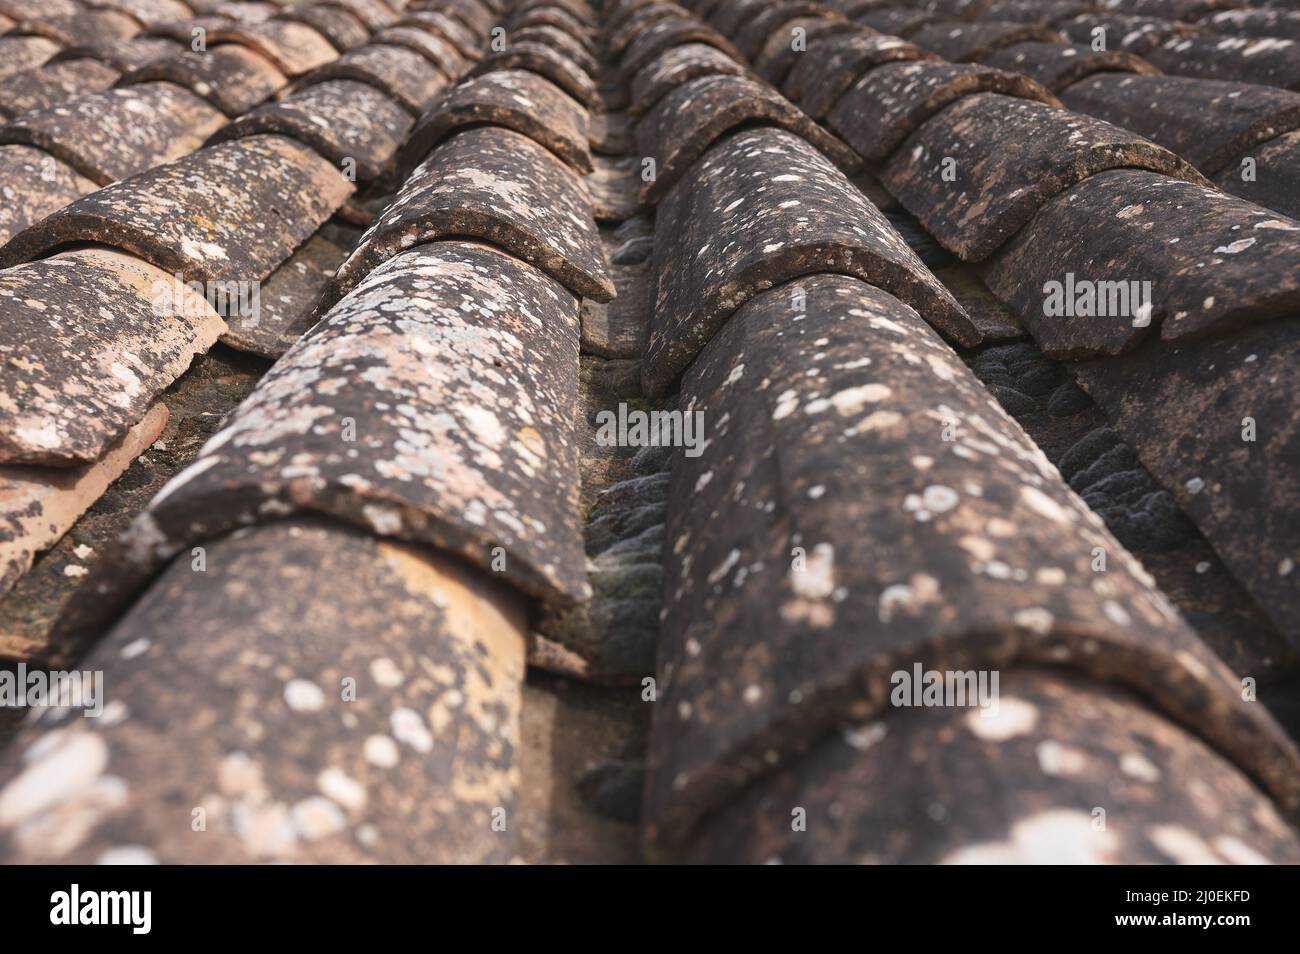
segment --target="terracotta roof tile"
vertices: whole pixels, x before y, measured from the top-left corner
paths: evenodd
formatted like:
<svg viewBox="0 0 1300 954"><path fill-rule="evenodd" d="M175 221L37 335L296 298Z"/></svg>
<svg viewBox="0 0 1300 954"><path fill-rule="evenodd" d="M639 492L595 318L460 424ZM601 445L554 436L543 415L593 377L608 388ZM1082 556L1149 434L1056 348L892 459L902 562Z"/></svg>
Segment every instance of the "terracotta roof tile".
<svg viewBox="0 0 1300 954"><path fill-rule="evenodd" d="M487 126L467 129L443 141L412 175L392 205L379 217L338 272L332 299L344 293L375 267L412 244L452 235L490 241L545 271L576 294L607 301L615 292L610 282L585 193L576 175L545 148L515 131Z"/></svg>
<svg viewBox="0 0 1300 954"><path fill-rule="evenodd" d="M109 186L75 201L15 236L0 252L0 261L10 266L71 242L101 242L131 251L163 270L203 281L248 281L250 276L264 276L280 263L340 205L352 187L331 164L300 144L278 135L257 135L209 147ZM191 213L185 219L162 214L179 204Z"/></svg>
<svg viewBox="0 0 1300 954"><path fill-rule="evenodd" d="M157 861L602 861L650 858L712 862L1193 861L1160 826L1185 828L1199 860L1300 860L1300 721L1284 696L1300 683L1295 398L1300 127L1293 112L1290 2L1003 0L412 0L91 0L0 0L0 109L20 143L0 144L0 326L0 535L0 657L103 669L126 710L89 733L71 713L40 713L0 756L0 855L13 862L110 860L120 830ZM999 711L895 705L894 676L920 668L1000 674ZM211 838L195 839L158 820L175 793L207 808ZM37 785L48 761L73 760L126 787ZM1076 805L1106 804L1142 831L1103 839ZM303 719L337 705L328 687L351 674L363 690L343 718ZM226 679L261 698L253 736ZM160 283L197 306L184 316L154 306ZM1263 705L1242 705L1241 676L1257 679ZM794 802L809 812L806 832L788 823ZM97 17L125 35L84 30Z"/></svg>
<svg viewBox="0 0 1300 954"><path fill-rule="evenodd" d="M153 62L129 73L122 78L123 84L163 81L181 86L208 101L228 116L238 116L256 107L288 84L288 79L270 60L249 48L233 43L224 43L201 52L188 50Z"/></svg>
<svg viewBox="0 0 1300 954"><path fill-rule="evenodd" d="M212 133L226 122L225 116L202 99L179 86L163 82L147 82L72 99L65 104L19 117L0 127L0 143L24 144L39 148L74 167L79 172L102 186L194 151Z"/></svg>
<svg viewBox="0 0 1300 954"><path fill-rule="evenodd" d="M189 364L195 353L208 350L225 328L207 301L162 271L121 253L97 249L70 252L0 272L0 304L8 331L0 352L9 368L0 400L0 463L71 466L94 461L144 416L151 403ZM50 313L60 316L52 329Z"/></svg>

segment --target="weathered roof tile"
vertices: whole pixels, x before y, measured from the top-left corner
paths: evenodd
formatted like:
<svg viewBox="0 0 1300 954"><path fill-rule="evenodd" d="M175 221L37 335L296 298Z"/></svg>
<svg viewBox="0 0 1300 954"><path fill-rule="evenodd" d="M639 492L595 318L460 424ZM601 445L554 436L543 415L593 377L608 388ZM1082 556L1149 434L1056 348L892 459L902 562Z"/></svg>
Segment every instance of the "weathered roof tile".
<svg viewBox="0 0 1300 954"><path fill-rule="evenodd" d="M959 100L922 125L881 169L881 180L944 246L967 261L981 261L1017 232L1049 198L1088 176L1108 168L1127 167L1143 168L1204 185L1204 179L1188 163L1155 144L1104 122L1036 102L987 92Z"/></svg>
<svg viewBox="0 0 1300 954"><path fill-rule="evenodd" d="M927 120L955 101L978 93L989 92L1055 105L1060 102L1046 90L1025 76L981 65L923 61L886 63L870 71L842 96L826 118L827 124L847 138L869 160L884 160Z"/></svg>
<svg viewBox="0 0 1300 954"><path fill-rule="evenodd" d="M307 144L338 168L346 170L350 159L357 182L369 182L380 177L390 168L397 149L414 123L408 112L386 94L367 84L348 79L337 79L304 85L284 99L261 107L225 126L211 138L210 143L224 142L259 133L278 133Z"/></svg>
<svg viewBox="0 0 1300 954"><path fill-rule="evenodd" d="M32 259L51 248L74 242L96 242L126 249L167 272L180 272L186 280L251 282L265 277L342 204L353 187L333 166L306 147L277 135L257 135L210 147L105 187L72 203L23 231L0 250L0 262L5 266ZM186 217L171 214L177 207L187 209Z"/></svg>
<svg viewBox="0 0 1300 954"><path fill-rule="evenodd" d="M744 125L768 125L786 129L805 140L842 168L851 169L861 165L861 158L842 141L817 125L771 87L751 79L726 75L714 75L693 80L677 87L640 121L636 129L636 141L642 156L656 158L656 176L642 185L641 196L642 202L653 202L664 196L711 144L731 130Z"/></svg>
<svg viewBox="0 0 1300 954"><path fill-rule="evenodd" d="M148 82L75 98L61 105L19 117L0 127L0 143L33 145L68 163L87 177L103 186L193 151L213 132L225 123L226 117L212 106L180 86L164 82Z"/></svg>
<svg viewBox="0 0 1300 954"><path fill-rule="evenodd" d="M403 146L399 167L412 168L427 156L432 149L449 135L468 126L484 124L512 129L544 146L580 174L592 171L592 159L589 147L589 118L586 110L558 87L542 76L527 70L496 70L458 84L421 118Z"/></svg>
<svg viewBox="0 0 1300 954"><path fill-rule="evenodd" d="M169 275L128 255L101 249L75 251L0 272L0 316L7 333L0 345L0 360L6 369L0 388L0 463L71 466L96 460L142 418L153 400L188 367L194 355L210 348L225 326L203 297Z"/></svg>
<svg viewBox="0 0 1300 954"><path fill-rule="evenodd" d="M535 141L509 129L487 126L464 130L443 141L417 169L394 201L367 231L348 260L340 268L331 294L321 302L326 305L351 288L376 266L411 245L441 237L467 237L491 242L545 271L577 295L608 301L615 291L609 279L585 191L573 171Z"/></svg>
<svg viewBox="0 0 1300 954"><path fill-rule="evenodd" d="M493 569L496 545L505 550L504 580L559 604L588 595L577 506L577 461L572 432L577 383L578 321L576 298L547 276L495 249L472 244L437 242L404 252L373 271L279 362L193 464L156 498L134 532L140 558L150 561L243 524L273 519L292 509L328 513L386 536L428 543L461 555L486 570Z"/></svg>
<svg viewBox="0 0 1300 954"><path fill-rule="evenodd" d="M186 51L151 63L127 74L122 80L123 84L163 81L181 86L210 102L228 116L238 116L254 108L287 85L288 79L270 60L251 49L237 44L228 43L215 46L205 51Z"/></svg>
<svg viewBox="0 0 1300 954"><path fill-rule="evenodd" d="M785 130L762 128L739 132L714 146L671 191L657 211L654 267L658 277L652 328L644 360L643 387L651 396L665 393L738 306L763 290L815 272L832 271L858 275L911 302L946 334L973 344L979 337L960 307L868 200L830 162L803 140Z"/></svg>

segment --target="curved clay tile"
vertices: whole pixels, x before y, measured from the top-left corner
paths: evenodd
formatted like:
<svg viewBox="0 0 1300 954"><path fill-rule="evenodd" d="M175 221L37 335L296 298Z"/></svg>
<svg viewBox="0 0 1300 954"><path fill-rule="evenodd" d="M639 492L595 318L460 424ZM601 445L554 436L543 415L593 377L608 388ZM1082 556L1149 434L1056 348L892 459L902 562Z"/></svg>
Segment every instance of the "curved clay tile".
<svg viewBox="0 0 1300 954"><path fill-rule="evenodd" d="M1234 9L1215 13L1200 22L1201 27L1230 36L1277 37L1300 41L1300 10L1285 10L1274 8L1256 9Z"/></svg>
<svg viewBox="0 0 1300 954"><path fill-rule="evenodd" d="M684 856L691 863L762 864L1223 864L1296 863L1300 848L1288 823L1245 774L1193 734L1124 691L1057 669L1037 668L1002 672L998 709L943 708L895 709L877 721L850 721L824 736L799 761L762 779L702 825ZM791 806L803 807L806 830L792 831Z"/></svg>
<svg viewBox="0 0 1300 954"><path fill-rule="evenodd" d="M288 84L288 79L270 60L249 48L235 43L223 43L203 52L187 51L156 61L127 74L121 80L123 85L160 81L176 84L205 99L228 116L239 116L255 108Z"/></svg>
<svg viewBox="0 0 1300 954"><path fill-rule="evenodd" d="M799 18L786 24L789 30L799 29L803 31L801 44L797 45L793 42L793 35L784 31L779 31L770 37L765 47L752 61L757 72L775 86L780 88L796 64L801 61L809 46L818 41L829 37L851 35L857 33L874 34L874 30L863 25L836 19Z"/></svg>
<svg viewBox="0 0 1300 954"><path fill-rule="evenodd" d="M1043 87L1019 73L1003 71L982 65L923 61L886 64L869 72L841 98L826 118L827 125L844 135L871 160L884 160L921 125L955 101L979 93L994 93L1059 106L1059 101Z"/></svg>
<svg viewBox="0 0 1300 954"><path fill-rule="evenodd" d="M708 455L673 459L665 555L665 617L659 669L671 675L656 706L645 812L652 839L671 844L760 773L788 764L841 721L865 722L891 711L892 673L911 670L1002 671L1025 665L1059 666L1122 684L1211 743L1293 812L1300 804L1300 753L1260 706L1242 704L1240 682L1197 638L1148 577L962 362L900 301L851 277L818 274L751 299L709 344L683 381L682 407L710 420ZM1111 557L1102 586L1093 567L1098 546Z"/></svg>
<svg viewBox="0 0 1300 954"><path fill-rule="evenodd" d="M240 43L267 57L289 77L296 78L335 59L338 55L334 47L321 33L304 23L290 20L270 20L251 24L236 24L207 32L207 41L210 46L220 41Z"/></svg>
<svg viewBox="0 0 1300 954"><path fill-rule="evenodd" d="M816 44L807 57L801 58L787 78L784 89L813 119L822 120L856 82L866 82L865 74L873 73L875 68L891 62L910 61L935 61L938 57L913 44L895 37L879 34L857 34Z"/></svg>
<svg viewBox="0 0 1300 954"><path fill-rule="evenodd" d="M452 44L465 60L477 60L481 56L483 44L481 38L477 35L462 22L437 11L409 11L398 21L397 26L415 26L427 32L439 35Z"/></svg>
<svg viewBox="0 0 1300 954"><path fill-rule="evenodd" d="M751 76L748 68L710 44L686 43L671 48L647 64L635 74L630 83L629 113L639 116L651 109L667 94L682 84L705 76L718 75Z"/></svg>
<svg viewBox="0 0 1300 954"><path fill-rule="evenodd" d="M497 24L497 15L486 5L475 0L447 0L438 4L438 10L458 20L475 33L482 42L486 40L491 30Z"/></svg>
<svg viewBox="0 0 1300 954"><path fill-rule="evenodd" d="M1075 43L1092 45L1095 33L1099 28L1107 50L1121 50L1143 56L1170 38L1193 36L1199 31L1196 26L1154 17L1117 14L1087 13L1057 24L1057 28Z"/></svg>
<svg viewBox="0 0 1300 954"><path fill-rule="evenodd" d="M655 22L639 33L623 54L619 66L625 79L629 79L639 70L668 49L686 43L704 43L715 47L738 60L743 59L735 48L721 33L693 18L668 18Z"/></svg>
<svg viewBox="0 0 1300 954"><path fill-rule="evenodd" d="M593 29L589 25L561 7L552 5L531 7L510 18L507 24L508 34L517 36L521 30L536 27L542 27L554 29L582 47L588 55L595 56L602 52L593 37Z"/></svg>
<svg viewBox="0 0 1300 954"><path fill-rule="evenodd" d="M449 84L449 77L422 55L407 47L384 44L371 44L351 51L312 71L301 80L304 86L330 80L351 80L368 83L398 102L417 118Z"/></svg>
<svg viewBox="0 0 1300 954"><path fill-rule="evenodd" d="M805 140L841 168L852 169L861 166L861 158L842 141L817 125L770 86L747 78L719 75L700 78L677 87L640 121L636 128L636 143L642 157L656 158L656 176L641 186L642 203L657 203L711 145L731 130L748 125L771 126L786 129Z"/></svg>
<svg viewBox="0 0 1300 954"><path fill-rule="evenodd" d="M138 35L126 40L112 40L67 47L49 62L57 62L74 59L93 58L109 65L123 73L162 58L179 53L184 47L178 41L165 37Z"/></svg>
<svg viewBox="0 0 1300 954"><path fill-rule="evenodd" d="M62 46L85 45L108 40L127 39L140 32L141 26L133 17L111 10L80 10L76 13L68 15L41 15L39 19L24 20L12 29L8 37L17 37L21 35L44 37Z"/></svg>
<svg viewBox="0 0 1300 954"><path fill-rule="evenodd" d="M757 63L760 56L772 41L786 47L792 46L795 38L792 25L795 21L820 20L829 21L843 29L851 27L843 16L820 3L801 2L784 2L773 4L753 18L744 22L733 38L737 48L749 61Z"/></svg>
<svg viewBox="0 0 1300 954"><path fill-rule="evenodd" d="M146 28L156 22L185 18L194 12L188 5L180 0L82 0L83 4L90 9L116 11L130 16Z"/></svg>
<svg viewBox="0 0 1300 954"><path fill-rule="evenodd" d="M1086 12L1092 8L1092 3L1087 0L994 0L982 10L981 17L991 20L1032 24L1040 26L1052 26Z"/></svg>
<svg viewBox="0 0 1300 954"><path fill-rule="evenodd" d="M3 88L0 88L0 116L9 118L55 106L75 96L103 91L117 82L121 75L118 71L94 59L77 59L51 63L4 78Z"/></svg>
<svg viewBox="0 0 1300 954"><path fill-rule="evenodd" d="M1293 476L1300 464L1300 428L1296 424L1293 370L1300 357L1300 330L1294 317L1257 323L1235 334L1201 340L1159 341L1113 359L1085 362L1074 369L1080 386L1095 400L1154 477L1162 483L1210 541L1219 557L1294 646L1300 629L1300 603L1296 598L1295 569L1299 559L1300 522ZM1255 442L1242 440L1245 420L1259 422Z"/></svg>
<svg viewBox="0 0 1300 954"><path fill-rule="evenodd" d="M152 408L96 461L79 467L58 469L0 466L0 596L6 594L31 567L37 555L59 541L73 526L79 517L160 437L169 417L168 408L159 401Z"/></svg>
<svg viewBox="0 0 1300 954"><path fill-rule="evenodd" d="M636 8L620 21L612 18L607 22L607 29L611 32L604 48L610 56L616 59L622 56L630 44L651 25L657 21L670 18L679 19L689 19L692 15L690 11L680 5L659 0L651 0L643 6Z"/></svg>
<svg viewBox="0 0 1300 954"><path fill-rule="evenodd" d="M132 558L147 563L247 524L270 521L290 511L324 512L386 536L435 545L491 571L497 546L505 549L504 580L559 606L588 597L577 496L578 466L572 416L577 387L578 319L576 299L553 279L495 249L461 242L437 242L410 249L376 269L277 363L190 468L159 493L132 532Z"/></svg>
<svg viewBox="0 0 1300 954"><path fill-rule="evenodd" d="M544 146L580 174L590 173L593 167L589 146L589 118L587 112L562 90L540 75L527 70L497 70L463 82L452 89L420 119L403 146L398 163L399 169L410 169L423 160L432 149L454 132L476 125L489 125L512 129Z"/></svg>
<svg viewBox="0 0 1300 954"><path fill-rule="evenodd" d="M327 39L340 54L364 45L369 41L370 32L357 15L343 8L307 3L300 3L275 15L275 19L288 20L302 23L314 29Z"/></svg>
<svg viewBox="0 0 1300 954"><path fill-rule="evenodd" d="M24 229L82 196L95 191L98 185L77 172L73 167L38 149L20 145L0 146L0 163L6 171L5 184L0 189L4 201L0 201L0 242L7 242Z"/></svg>
<svg viewBox="0 0 1300 954"><path fill-rule="evenodd" d="M1210 35L1171 39L1143 54L1152 64L1167 73L1206 79L1229 80L1273 86L1300 91L1300 41L1278 38L1228 38Z"/></svg>
<svg viewBox="0 0 1300 954"><path fill-rule="evenodd" d="M935 15L916 10L888 7L880 9L871 10L859 15L855 18L856 22L869 26L883 34L901 37L906 37L920 28L941 18Z"/></svg>
<svg viewBox="0 0 1300 954"><path fill-rule="evenodd" d="M1128 76L1104 73L1076 84L1061 96L1066 106L1134 131L1178 154L1207 176L1211 176L1258 144L1300 127L1300 93L1239 83L1196 79L1183 76Z"/></svg>
<svg viewBox="0 0 1300 954"><path fill-rule="evenodd" d="M1036 102L989 93L962 98L926 122L901 145L881 170L881 181L943 246L967 261L981 261L1012 237L1045 202L1066 188L1105 169L1121 167L1143 168L1199 184L1207 184L1191 165L1159 146L1107 123ZM944 160L951 160L952 179L944 178Z"/></svg>
<svg viewBox="0 0 1300 954"><path fill-rule="evenodd" d="M1300 132L1292 132L1255 146L1248 157L1242 156L1227 164L1214 183L1226 192L1275 210L1300 220ZM1245 159L1250 159L1251 178L1243 177Z"/></svg>
<svg viewBox="0 0 1300 954"><path fill-rule="evenodd" d="M317 5L340 8L348 11L361 20L368 30L373 32L392 25L399 19L393 7L380 0L317 0Z"/></svg>
<svg viewBox="0 0 1300 954"><path fill-rule="evenodd" d="M572 96L590 110L600 105L600 94L591 76L577 64L563 54L547 46L535 43L522 42L517 44L509 44L504 51L488 54L475 68L469 76L480 76L497 70L518 69L530 70L543 76Z"/></svg>
<svg viewBox="0 0 1300 954"><path fill-rule="evenodd" d="M0 36L0 79L43 65L59 52L61 45L45 37L37 36L7 36Z"/></svg>
<svg viewBox="0 0 1300 954"><path fill-rule="evenodd" d="M283 100L263 106L225 126L208 141L213 144L261 133L277 133L307 144L336 167L343 168L350 158L355 164L356 181L366 183L378 178L390 169L395 154L413 124L410 114L386 94L365 83L343 79L304 85Z"/></svg>
<svg viewBox="0 0 1300 954"><path fill-rule="evenodd" d="M377 32L372 39L372 43L402 46L417 52L453 81L468 70L469 63L454 46L437 33L415 26L393 26Z"/></svg>
<svg viewBox="0 0 1300 954"><path fill-rule="evenodd" d="M521 691L527 619L523 603L497 582L437 553L380 540L329 521L295 519L210 543L205 573L194 573L188 556L175 563L87 659L129 703L129 717L84 719L71 710L49 710L11 744L0 769L5 861L96 861L120 843L126 825L136 854L162 863L416 863L504 863L515 859ZM81 788L46 787L47 802L21 798L33 776L70 761L78 765ZM39 833L65 829L70 818L78 819L77 836L51 839ZM192 806L202 808L206 834L196 836L189 823ZM321 599L320 580L348 581ZM159 805L184 804L184 825ZM494 812L508 820L507 831L493 830Z"/></svg>
<svg viewBox="0 0 1300 954"><path fill-rule="evenodd" d="M532 26L520 28L511 28L507 35L507 43L533 43L554 48L593 77L599 73L599 62L582 44L557 28L548 26Z"/></svg>
<svg viewBox="0 0 1300 954"><path fill-rule="evenodd" d="M39 148L73 166L79 172L103 186L192 152L227 121L220 111L182 87L163 82L148 82L75 98L59 106L20 117L0 127L0 143L23 144Z"/></svg>
<svg viewBox="0 0 1300 954"><path fill-rule="evenodd" d="M984 64L993 67L1023 73L1056 94L1094 73L1107 73L1154 74L1160 72L1143 58L1124 51L1095 52L1088 44L1026 42L1002 48L983 60Z"/></svg>
<svg viewBox="0 0 1300 954"><path fill-rule="evenodd" d="M1203 186L1136 169L1118 169L1093 175L1049 202L992 261L984 277L992 290L1012 306L1050 357L1083 358L1125 351L1156 327L1165 340L1222 333L1238 326L1291 314L1300 309L1300 222ZM1150 283L1142 325L1135 326L1132 309L1093 308L1094 317L1045 316L1044 285L1050 281L1065 282L1067 271L1077 280Z"/></svg>
<svg viewBox="0 0 1300 954"><path fill-rule="evenodd" d="M443 141L409 179L394 201L369 229L338 273L331 294L321 301L324 307L356 284L375 267L414 243L455 236L487 241L542 269L577 295L607 302L614 295L587 195L575 173L541 145L512 130L489 126L466 129Z"/></svg>
<svg viewBox="0 0 1300 954"><path fill-rule="evenodd" d="M167 272L183 274L185 280L250 282L266 276L343 203L353 188L332 164L301 144L277 135L257 135L210 147L110 185L65 206L12 239L0 252L0 263L6 266L33 259L52 248L75 242L96 242L126 249ZM186 209L187 216L174 215L176 208Z"/></svg>
<svg viewBox="0 0 1300 954"><path fill-rule="evenodd" d="M837 271L871 280L913 304L944 333L973 344L979 336L960 307L881 214L845 176L808 143L783 129L762 128L738 133L717 144L691 168L658 208L653 258L657 281L652 327L643 361L642 386L649 395L664 394L739 306L762 290L815 272Z"/></svg>
<svg viewBox="0 0 1300 954"><path fill-rule="evenodd" d="M909 38L920 47L928 49L953 62L982 62L998 49L1024 42L1063 42L1065 37L1053 29L1017 23L1001 23L993 22L963 23L949 21L929 24L912 34Z"/></svg>
<svg viewBox="0 0 1300 954"><path fill-rule="evenodd" d="M142 418L156 397L189 366L194 356L207 350L224 330L225 324L203 297L166 273L128 255L104 249L85 249L0 271L0 321L7 331L1 350L7 367L0 391L0 464L35 464L64 467L95 461Z"/></svg>

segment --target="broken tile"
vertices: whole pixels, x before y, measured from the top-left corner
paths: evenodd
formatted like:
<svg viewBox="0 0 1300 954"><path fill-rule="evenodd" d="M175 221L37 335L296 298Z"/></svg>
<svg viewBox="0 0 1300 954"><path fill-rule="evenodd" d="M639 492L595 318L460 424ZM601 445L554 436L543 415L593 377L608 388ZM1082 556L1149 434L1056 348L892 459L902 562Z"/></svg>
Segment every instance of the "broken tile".
<svg viewBox="0 0 1300 954"><path fill-rule="evenodd" d="M976 343L979 336L959 306L864 195L807 142L784 130L762 128L738 133L713 147L670 192L657 211L653 269L657 276L653 323L644 361L643 388L651 396L663 395L741 303L766 289L820 271L846 272L876 283L913 304L935 325L964 343Z"/></svg>

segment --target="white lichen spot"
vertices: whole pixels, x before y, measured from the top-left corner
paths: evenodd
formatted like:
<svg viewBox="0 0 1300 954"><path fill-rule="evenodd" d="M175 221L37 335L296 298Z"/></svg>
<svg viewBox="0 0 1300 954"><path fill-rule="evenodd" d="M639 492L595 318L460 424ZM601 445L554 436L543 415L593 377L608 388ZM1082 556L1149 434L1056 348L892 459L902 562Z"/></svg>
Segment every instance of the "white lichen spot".
<svg viewBox="0 0 1300 954"><path fill-rule="evenodd" d="M1030 703L1013 697L1001 698L997 706L984 709L973 709L966 714L965 723L968 729L978 737L987 741L1002 742L1031 733L1037 723L1038 709Z"/></svg>

